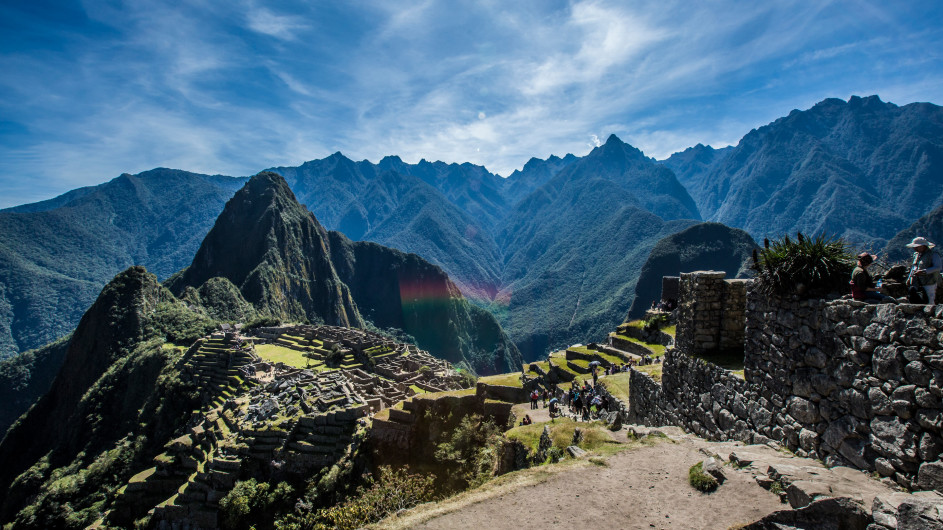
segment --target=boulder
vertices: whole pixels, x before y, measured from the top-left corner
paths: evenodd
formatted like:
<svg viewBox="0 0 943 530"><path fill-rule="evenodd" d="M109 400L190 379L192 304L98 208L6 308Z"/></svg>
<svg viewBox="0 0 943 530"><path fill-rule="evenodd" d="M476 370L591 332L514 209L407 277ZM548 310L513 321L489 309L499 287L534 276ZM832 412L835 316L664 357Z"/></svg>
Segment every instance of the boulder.
<svg viewBox="0 0 943 530"><path fill-rule="evenodd" d="M723 471L722 466L715 458L710 457L702 461L702 471L714 477L720 485L727 479Z"/></svg>
<svg viewBox="0 0 943 530"><path fill-rule="evenodd" d="M802 508L794 510L783 510L772 513L755 522L743 527L743 530L776 530L799 529L834 530L866 530L871 521L871 517L861 505L849 498L842 497L838 498L828 498L816 501Z"/></svg>
<svg viewBox="0 0 943 530"><path fill-rule="evenodd" d="M587 454L587 452L575 445L571 445L566 448L567 453L574 458L581 458Z"/></svg>

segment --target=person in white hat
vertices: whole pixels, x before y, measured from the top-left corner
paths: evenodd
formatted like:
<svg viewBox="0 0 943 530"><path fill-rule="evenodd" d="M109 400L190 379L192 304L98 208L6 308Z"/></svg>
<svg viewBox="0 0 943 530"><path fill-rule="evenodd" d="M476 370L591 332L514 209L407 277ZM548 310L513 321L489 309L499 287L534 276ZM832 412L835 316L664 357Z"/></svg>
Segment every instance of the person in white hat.
<svg viewBox="0 0 943 530"><path fill-rule="evenodd" d="M907 280L908 285L922 287L927 295L929 304L934 304L937 283L939 282L943 267L940 256L932 249L936 246L923 237L915 237L907 247L914 249L914 256L910 274Z"/></svg>

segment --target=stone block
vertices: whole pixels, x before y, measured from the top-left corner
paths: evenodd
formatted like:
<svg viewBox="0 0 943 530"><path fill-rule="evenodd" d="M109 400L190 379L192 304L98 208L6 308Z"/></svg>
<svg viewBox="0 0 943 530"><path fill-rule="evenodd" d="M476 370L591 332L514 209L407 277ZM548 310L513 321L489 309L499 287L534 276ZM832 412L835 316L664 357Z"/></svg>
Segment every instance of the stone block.
<svg viewBox="0 0 943 530"><path fill-rule="evenodd" d="M919 467L917 478L917 488L923 490L933 490L943 492L943 462L938 461L932 462L924 462Z"/></svg>
<svg viewBox="0 0 943 530"><path fill-rule="evenodd" d="M872 356L872 367L876 376L884 380L899 381L903 376L902 366L897 354L897 348L891 345L883 345L876 348Z"/></svg>
<svg viewBox="0 0 943 530"><path fill-rule="evenodd" d="M819 420L818 407L810 401L800 397L791 397L788 402L787 409L790 415L796 420L802 423L811 424Z"/></svg>
<svg viewBox="0 0 943 530"><path fill-rule="evenodd" d="M800 508L809 505L815 500L821 497L832 497L832 490L828 485L819 481L808 481L802 480L793 482L786 488L787 499L793 508Z"/></svg>
<svg viewBox="0 0 943 530"><path fill-rule="evenodd" d="M932 375L931 371L927 365L917 359L908 363L904 368L904 372L908 381L912 384L925 387L928 386Z"/></svg>
<svg viewBox="0 0 943 530"><path fill-rule="evenodd" d="M918 500L914 499L903 503L898 507L897 520L897 530L943 530L943 515L940 514L943 509L943 505L940 501L926 500Z"/></svg>

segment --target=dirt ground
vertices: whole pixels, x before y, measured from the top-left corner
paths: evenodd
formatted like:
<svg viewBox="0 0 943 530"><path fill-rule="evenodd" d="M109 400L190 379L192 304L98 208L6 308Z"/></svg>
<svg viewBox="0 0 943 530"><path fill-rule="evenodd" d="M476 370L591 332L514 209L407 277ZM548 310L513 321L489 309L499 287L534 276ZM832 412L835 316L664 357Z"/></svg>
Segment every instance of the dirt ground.
<svg viewBox="0 0 943 530"><path fill-rule="evenodd" d="M457 529L472 528L525 530L555 527L588 528L722 529L754 521L769 513L790 507L781 503L778 497L757 485L750 471L724 467L728 480L712 494L702 494L688 484L688 468L706 457L701 448L714 452L730 451L731 445L720 446L676 431L672 432L673 439L624 451L608 458L605 466L590 464L571 466L547 478L481 495L483 499L446 501L436 506L435 512L445 512L430 518L419 510L414 514L404 514L391 526L432 529ZM534 418L537 422L545 419L542 408ZM619 438L625 439L625 431L621 431Z"/></svg>

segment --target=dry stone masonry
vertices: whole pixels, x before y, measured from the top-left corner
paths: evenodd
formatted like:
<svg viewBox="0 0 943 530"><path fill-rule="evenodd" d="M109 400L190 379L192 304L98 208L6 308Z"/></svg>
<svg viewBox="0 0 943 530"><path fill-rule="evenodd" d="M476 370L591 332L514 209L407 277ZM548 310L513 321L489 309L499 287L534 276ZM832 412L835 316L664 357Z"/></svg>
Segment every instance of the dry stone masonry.
<svg viewBox="0 0 943 530"><path fill-rule="evenodd" d="M800 455L820 459L829 465L844 465L875 473L909 489L943 491L943 319L943 306L902 305L870 305L849 300L800 300L768 297L740 282L724 280L722 273L699 272L681 275L682 296L677 345L665 355L661 385L641 372L632 371L629 420L655 426L676 424L708 439L781 444ZM744 378L694 356L731 347L739 335L744 353ZM741 314L733 305L742 299ZM743 314L741 328L734 329Z"/></svg>
<svg viewBox="0 0 943 530"><path fill-rule="evenodd" d="M159 528L217 528L219 502L238 481L249 477L308 476L353 454L366 435L367 417L421 392L462 390L462 378L450 365L411 345L398 344L388 338L367 331L327 326L288 326L258 330L253 336L242 335L240 329L228 327L196 342L181 358L182 371L203 397L204 409L195 411L186 432L169 443L149 468L135 475L121 491L108 520L115 525L126 525L150 513L152 524ZM257 342L269 342L300 351L312 361L307 370L261 359L254 351ZM338 369L329 369L324 362L328 354L339 352L343 357ZM489 414L507 422L508 410L484 407Z"/></svg>

